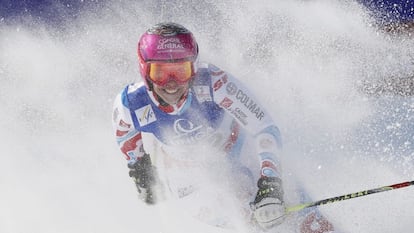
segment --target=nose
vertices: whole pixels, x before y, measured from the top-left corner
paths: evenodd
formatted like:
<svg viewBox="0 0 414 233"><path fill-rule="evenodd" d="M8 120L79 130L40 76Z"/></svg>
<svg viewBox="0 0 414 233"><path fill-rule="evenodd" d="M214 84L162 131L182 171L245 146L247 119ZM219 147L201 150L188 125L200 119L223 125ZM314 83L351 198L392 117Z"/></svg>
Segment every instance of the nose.
<svg viewBox="0 0 414 233"><path fill-rule="evenodd" d="M166 88L171 88L169 89L175 88L179 85L178 84L174 79L175 78L171 78L170 76L170 78L165 85Z"/></svg>

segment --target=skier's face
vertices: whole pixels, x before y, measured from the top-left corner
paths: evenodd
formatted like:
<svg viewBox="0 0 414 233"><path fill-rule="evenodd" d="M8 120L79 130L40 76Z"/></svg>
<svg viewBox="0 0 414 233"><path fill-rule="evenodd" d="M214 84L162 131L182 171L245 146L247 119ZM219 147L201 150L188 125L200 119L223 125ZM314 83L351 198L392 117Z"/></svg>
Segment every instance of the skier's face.
<svg viewBox="0 0 414 233"><path fill-rule="evenodd" d="M155 83L153 83L153 89L157 95L158 94L167 104L173 105L177 104L183 95L186 94L189 88L189 82L184 83L180 84L175 81L174 79L170 79L166 84L162 86L158 85Z"/></svg>

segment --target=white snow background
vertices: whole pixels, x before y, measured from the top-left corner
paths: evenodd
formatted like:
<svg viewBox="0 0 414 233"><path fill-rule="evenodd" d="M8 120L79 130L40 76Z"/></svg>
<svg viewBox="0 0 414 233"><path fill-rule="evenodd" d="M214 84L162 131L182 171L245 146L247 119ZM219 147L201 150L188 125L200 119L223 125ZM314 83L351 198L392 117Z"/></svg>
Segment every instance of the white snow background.
<svg viewBox="0 0 414 233"><path fill-rule="evenodd" d="M286 195L290 194L289 179L297 175L315 200L378 187L414 179L414 99L410 97L368 96L358 91L357 82L363 79L373 80L388 77L404 77L413 73L414 41L403 36L388 36L376 30L368 13L359 5L351 1L271 1L259 0L199 1L186 0L182 1L103 1L101 7L83 11L78 18L58 27L25 17L25 23L0 21L0 233L122 233L143 232L147 233L220 232L216 229L193 222L177 213L160 213L160 209L145 206L137 199L135 188L127 173L126 163L117 147L111 128L112 103L115 96L126 85L139 79L136 55L137 38L150 26L161 21L173 21L184 25L193 32L199 43L201 60L213 63L238 77L253 90L270 111L280 127L284 142L284 174L286 181ZM411 232L414 225L414 187L401 189L322 206L321 210L345 233Z"/></svg>

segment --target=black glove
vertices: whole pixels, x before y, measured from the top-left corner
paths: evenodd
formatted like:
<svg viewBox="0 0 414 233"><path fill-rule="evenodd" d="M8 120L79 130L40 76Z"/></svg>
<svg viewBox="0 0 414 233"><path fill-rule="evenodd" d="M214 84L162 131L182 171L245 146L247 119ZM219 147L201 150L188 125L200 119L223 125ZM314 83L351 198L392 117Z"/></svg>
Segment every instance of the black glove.
<svg viewBox="0 0 414 233"><path fill-rule="evenodd" d="M283 199L283 193L282 182L279 178L275 177L261 177L258 181L257 186L259 188L254 201L251 204L252 209L255 220L260 227L267 230L273 227L282 223L284 219L285 215L285 207Z"/></svg>
<svg viewBox="0 0 414 233"><path fill-rule="evenodd" d="M155 175L156 173L155 168L152 164L151 159L149 154L144 154L144 156L138 161L133 164L128 164L129 172L129 176L132 177L136 185L139 195L139 197L143 200L148 204L155 204L156 199L155 194L154 186L156 182Z"/></svg>

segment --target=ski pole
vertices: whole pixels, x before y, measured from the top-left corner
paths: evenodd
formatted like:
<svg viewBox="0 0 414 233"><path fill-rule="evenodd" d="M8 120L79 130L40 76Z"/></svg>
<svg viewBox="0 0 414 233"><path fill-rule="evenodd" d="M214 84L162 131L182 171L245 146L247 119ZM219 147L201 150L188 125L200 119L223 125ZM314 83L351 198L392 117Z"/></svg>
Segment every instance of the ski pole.
<svg viewBox="0 0 414 233"><path fill-rule="evenodd" d="M341 201L350 199L364 196L376 193L402 188L414 185L414 181L409 181L396 184L381 187L373 189L357 192L344 195L325 199L313 202L306 203L300 204L286 208L286 213L289 213L302 210L306 208L323 205Z"/></svg>

